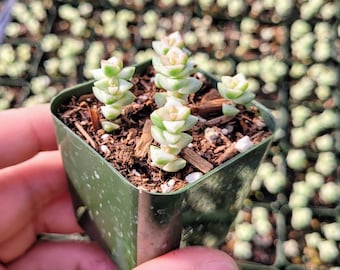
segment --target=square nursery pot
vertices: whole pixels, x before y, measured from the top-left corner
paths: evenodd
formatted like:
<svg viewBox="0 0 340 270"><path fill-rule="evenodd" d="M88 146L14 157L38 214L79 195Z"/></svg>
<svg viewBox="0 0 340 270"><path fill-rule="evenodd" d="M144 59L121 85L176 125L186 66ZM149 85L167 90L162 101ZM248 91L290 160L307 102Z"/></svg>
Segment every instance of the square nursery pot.
<svg viewBox="0 0 340 270"><path fill-rule="evenodd" d="M228 230L250 189L251 182L272 141L272 135L246 151L237 155L205 174L198 180L175 192L163 193L152 193L135 187L108 162L82 139L68 128L57 116L58 110L62 105L69 101L72 96L79 96L92 92L93 80L65 90L54 98L51 104L51 109L55 123L57 138L61 151L75 210L80 224L88 235L106 250L121 270L129 270L141 263L176 248L180 246L201 244L217 247L222 243ZM253 105L257 106L268 128L274 133L275 122L269 111L261 104L254 101ZM136 66L136 74L142 74L151 63L147 62ZM212 75L205 74L212 85L216 87L216 80Z"/></svg>

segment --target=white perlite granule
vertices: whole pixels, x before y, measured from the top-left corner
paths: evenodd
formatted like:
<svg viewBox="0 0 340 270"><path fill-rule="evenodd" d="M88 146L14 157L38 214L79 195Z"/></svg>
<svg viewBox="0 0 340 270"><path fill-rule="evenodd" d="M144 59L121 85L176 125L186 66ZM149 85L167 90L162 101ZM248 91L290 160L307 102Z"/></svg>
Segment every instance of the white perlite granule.
<svg viewBox="0 0 340 270"><path fill-rule="evenodd" d="M244 136L244 137L237 141L236 145L235 143L235 147L240 153L244 152L253 146L253 142L250 140L249 136Z"/></svg>
<svg viewBox="0 0 340 270"><path fill-rule="evenodd" d="M192 183L198 180L203 174L200 172L195 172L188 174L185 178L185 179L188 183Z"/></svg>

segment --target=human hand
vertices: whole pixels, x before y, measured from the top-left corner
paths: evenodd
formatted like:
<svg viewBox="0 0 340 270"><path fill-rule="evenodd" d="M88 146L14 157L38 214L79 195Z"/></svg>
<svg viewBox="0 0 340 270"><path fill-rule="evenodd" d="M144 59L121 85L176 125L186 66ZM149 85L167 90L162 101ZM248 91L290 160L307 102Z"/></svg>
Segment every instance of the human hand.
<svg viewBox="0 0 340 270"><path fill-rule="evenodd" d="M0 214L0 270L8 269L13 270L28 270L45 269L54 270L65 269L70 270L77 269L85 270L90 269L102 270L116 269L108 256L94 243L75 241L56 242L37 240L37 235L41 233L59 233L63 234L78 233L82 231L78 225L74 214L60 154L57 147L53 124L48 105L42 105L32 108L14 109L0 112ZM171 252L138 266L135 270L172 269L187 270L191 269L220 270L233 270L237 268L233 260L223 252L201 247L191 247Z"/></svg>

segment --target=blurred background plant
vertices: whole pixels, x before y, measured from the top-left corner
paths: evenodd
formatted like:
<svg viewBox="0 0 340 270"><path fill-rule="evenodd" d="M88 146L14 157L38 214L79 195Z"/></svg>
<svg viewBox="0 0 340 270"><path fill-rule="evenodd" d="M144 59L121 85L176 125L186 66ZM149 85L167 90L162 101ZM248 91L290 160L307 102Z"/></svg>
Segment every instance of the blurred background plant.
<svg viewBox="0 0 340 270"><path fill-rule="evenodd" d="M249 80L249 90L256 92L257 98L271 109L278 122L276 138L268 156L261 166L251 186L251 192L222 248L240 261L241 269L286 269L304 269L303 265L310 269L340 269L339 254L340 245L339 232L339 156L339 120L340 4L338 0L156 0L100 0L95 2L88 0L5 0L0 2L0 110L48 102L58 92L70 86L91 79L90 70L100 67L100 59L107 59L114 55L123 59L125 65L141 62L152 57L151 41L176 31L180 31L188 48L192 53L192 59L203 69L220 77L225 75L232 76L241 71ZM262 228L252 219L260 207ZM275 250L264 255L262 250Z"/></svg>

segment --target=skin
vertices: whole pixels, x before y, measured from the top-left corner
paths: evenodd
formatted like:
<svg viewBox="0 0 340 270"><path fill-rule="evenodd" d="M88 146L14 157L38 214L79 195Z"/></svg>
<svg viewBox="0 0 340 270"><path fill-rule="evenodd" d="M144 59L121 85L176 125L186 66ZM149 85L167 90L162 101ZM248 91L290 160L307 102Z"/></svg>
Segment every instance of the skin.
<svg viewBox="0 0 340 270"><path fill-rule="evenodd" d="M93 269L102 270L116 269L115 265L105 253L94 243L79 241L51 241L37 240L37 235L44 232L65 234L82 232L76 221L73 210L60 154L57 147L53 124L48 105L41 105L31 108L12 109L0 112L0 211L1 215L0 224L0 270L8 269L13 270L19 269L32 270L40 269L57 270L61 269L76 270L82 270ZM201 247L190 247L171 252L138 266L135 270L171 269L186 270L232 270L237 269L235 262L226 254L220 251Z"/></svg>

